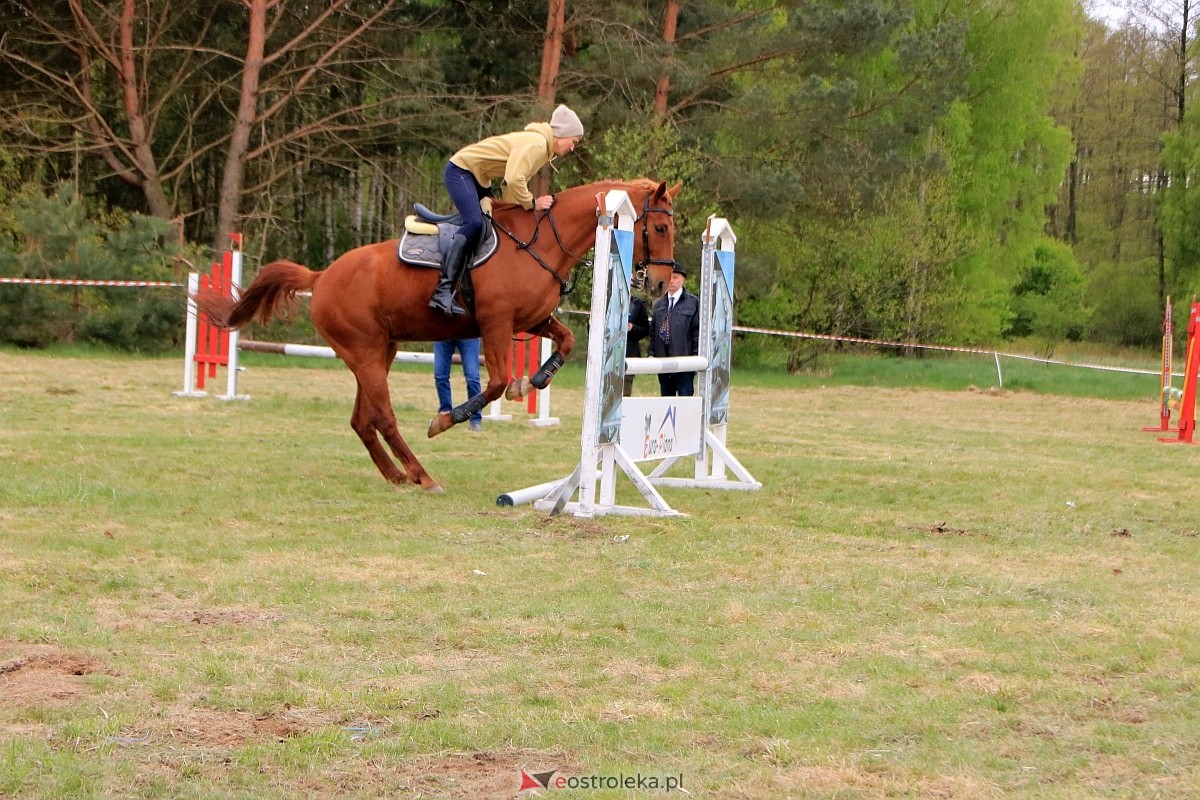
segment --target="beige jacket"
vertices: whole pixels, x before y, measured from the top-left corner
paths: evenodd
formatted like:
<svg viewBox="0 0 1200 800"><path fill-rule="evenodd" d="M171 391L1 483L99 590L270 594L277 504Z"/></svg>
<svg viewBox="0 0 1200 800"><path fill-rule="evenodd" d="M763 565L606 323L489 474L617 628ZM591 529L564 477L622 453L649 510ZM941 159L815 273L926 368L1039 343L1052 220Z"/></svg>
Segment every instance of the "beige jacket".
<svg viewBox="0 0 1200 800"><path fill-rule="evenodd" d="M523 131L493 136L461 149L450 158L450 162L472 174L481 186L487 187L497 178L503 179L502 199L532 210L534 198L528 184L540 169L552 160L554 136L549 123L530 123Z"/></svg>

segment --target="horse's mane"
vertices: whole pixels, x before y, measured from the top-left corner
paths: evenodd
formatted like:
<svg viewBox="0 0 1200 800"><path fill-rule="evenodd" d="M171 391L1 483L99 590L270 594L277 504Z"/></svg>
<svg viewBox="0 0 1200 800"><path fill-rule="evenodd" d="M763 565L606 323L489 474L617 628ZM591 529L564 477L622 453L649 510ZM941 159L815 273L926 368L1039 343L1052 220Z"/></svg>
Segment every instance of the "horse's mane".
<svg viewBox="0 0 1200 800"><path fill-rule="evenodd" d="M651 192L657 189L661 182L647 177L642 177L628 180L609 178L579 188L587 188L593 190L600 188L606 189L611 188L616 188L631 189L639 191Z"/></svg>
<svg viewBox="0 0 1200 800"><path fill-rule="evenodd" d="M643 177L630 180L614 179L606 179L592 183L576 185L563 190L557 194L563 194L586 190L590 193L612 189L624 189L634 192L641 192L650 193L656 190L661 182L650 178ZM505 214L516 209L528 211L518 204L499 200L493 200L493 214L499 212Z"/></svg>

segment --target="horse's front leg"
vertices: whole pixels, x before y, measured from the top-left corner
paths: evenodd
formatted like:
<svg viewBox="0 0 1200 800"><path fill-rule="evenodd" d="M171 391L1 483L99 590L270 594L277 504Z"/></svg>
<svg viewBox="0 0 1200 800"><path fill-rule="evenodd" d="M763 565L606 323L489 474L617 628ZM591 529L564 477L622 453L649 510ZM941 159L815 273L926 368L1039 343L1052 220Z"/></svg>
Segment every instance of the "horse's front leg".
<svg viewBox="0 0 1200 800"><path fill-rule="evenodd" d="M488 381L481 393L471 397L448 412L441 412L431 420L427 434L430 439L459 423L465 422L503 394L510 369L511 352L510 347L512 333L511 328L497 333L483 333L483 344L485 367L488 373Z"/></svg>
<svg viewBox="0 0 1200 800"><path fill-rule="evenodd" d="M508 387L505 395L507 399L515 401L527 396L533 389L545 389L573 349L575 340L573 332L555 317L550 317L537 334L551 339L555 345L552 353L536 372L529 376L524 376L513 381Z"/></svg>

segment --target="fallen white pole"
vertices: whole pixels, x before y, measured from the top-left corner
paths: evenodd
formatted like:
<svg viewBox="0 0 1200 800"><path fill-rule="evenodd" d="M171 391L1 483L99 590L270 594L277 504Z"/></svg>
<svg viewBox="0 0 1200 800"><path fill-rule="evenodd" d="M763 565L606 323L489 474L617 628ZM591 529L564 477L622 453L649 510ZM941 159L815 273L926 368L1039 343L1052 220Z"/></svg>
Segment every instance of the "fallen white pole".
<svg viewBox="0 0 1200 800"><path fill-rule="evenodd" d="M497 506L507 507L522 505L546 498L552 491L562 483L562 479L560 479L517 490L511 491L498 497Z"/></svg>

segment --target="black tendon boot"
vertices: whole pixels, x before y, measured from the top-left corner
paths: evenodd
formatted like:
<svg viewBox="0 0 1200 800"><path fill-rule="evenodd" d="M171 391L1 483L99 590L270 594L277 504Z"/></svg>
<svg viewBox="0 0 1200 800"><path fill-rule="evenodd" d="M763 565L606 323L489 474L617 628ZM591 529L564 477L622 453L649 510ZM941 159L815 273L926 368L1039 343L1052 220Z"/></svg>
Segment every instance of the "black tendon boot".
<svg viewBox="0 0 1200 800"><path fill-rule="evenodd" d="M454 293L471 254L468 239L460 234L456 234L451 241L448 251L442 265L440 279L428 305L448 316L456 316L466 314L466 310L454 303Z"/></svg>

